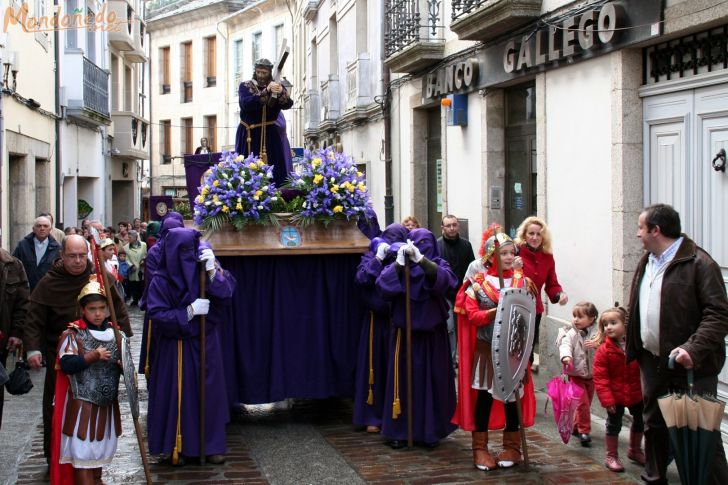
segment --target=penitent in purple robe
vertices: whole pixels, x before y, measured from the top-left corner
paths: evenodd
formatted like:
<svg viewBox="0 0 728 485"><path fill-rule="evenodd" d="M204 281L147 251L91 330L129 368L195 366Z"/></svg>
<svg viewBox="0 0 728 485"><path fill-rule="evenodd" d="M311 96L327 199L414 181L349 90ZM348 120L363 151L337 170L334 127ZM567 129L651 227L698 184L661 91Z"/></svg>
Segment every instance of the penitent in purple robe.
<svg viewBox="0 0 728 485"><path fill-rule="evenodd" d="M200 400L200 317L196 316L189 322L187 318L187 306L200 296L199 275L201 266L198 261L200 233L192 229L176 228L170 230L166 237L158 269L148 291L147 305L149 314L158 332L157 348L153 355L151 383L148 406L148 440L150 454L172 454L177 433L178 405L178 372L179 346L181 342L182 379L181 416L182 454L191 457L200 456L200 427L199 422ZM206 374L205 455L224 454L226 438L225 429L229 414L218 326L230 324L227 318L232 295L236 284L231 274L218 269L213 280L206 283L206 296L210 301L210 311L206 318Z"/></svg>
<svg viewBox="0 0 728 485"><path fill-rule="evenodd" d="M139 359L138 373L144 374L147 361L147 353L149 353L151 363L151 355L153 354L156 341L155 333L153 323L151 333L148 325L150 325L146 302L149 286L157 269L158 269L165 237L169 230L173 228L184 227L183 216L177 212L171 210L163 220L157 243L150 248L145 259L145 286L143 294L139 301L139 306L145 313L143 324L142 341Z"/></svg>
<svg viewBox="0 0 728 485"><path fill-rule="evenodd" d="M436 240L433 234L425 229L415 229L409 233L409 237L427 259L437 264L436 278L430 280L419 265L412 263L410 280L411 292L412 350L413 376L412 380L413 396L413 441L432 444L447 436L456 428L450 421L456 405L456 396L453 369L446 323L448 306L444 295L459 283L448 263L439 257ZM391 301L393 330L390 341L387 385L381 434L391 440L407 440L406 318L405 273L395 262L383 269L375 284L384 298ZM393 404L397 390L399 396L401 413L397 418L393 417ZM395 388L395 369L399 370L399 387ZM397 333L401 334L398 353L397 351Z"/></svg>
<svg viewBox="0 0 728 485"><path fill-rule="evenodd" d="M265 148L267 155L267 162L274 167L274 180L278 187L283 185L292 169L292 163L289 143L286 134L286 122L280 111L292 108L293 102L285 89L276 98L272 98L267 90L259 86L255 80L240 83L238 90L241 122L238 127L236 135L236 152L245 156L251 153L260 156L263 148L261 134L265 134ZM261 127L262 122L266 124Z"/></svg>
<svg viewBox="0 0 728 485"><path fill-rule="evenodd" d="M388 351L390 335L390 303L383 299L376 288L375 283L385 265L393 261L391 255L382 262L375 257L378 244L384 242L391 244L405 241L408 231L402 224L392 224L386 228L379 238L373 240L369 252L363 255L356 274L356 283L361 289L363 299L369 311L363 323L358 347L353 418L353 422L357 425L381 427L384 408L387 371ZM372 400L368 402L371 390Z"/></svg>

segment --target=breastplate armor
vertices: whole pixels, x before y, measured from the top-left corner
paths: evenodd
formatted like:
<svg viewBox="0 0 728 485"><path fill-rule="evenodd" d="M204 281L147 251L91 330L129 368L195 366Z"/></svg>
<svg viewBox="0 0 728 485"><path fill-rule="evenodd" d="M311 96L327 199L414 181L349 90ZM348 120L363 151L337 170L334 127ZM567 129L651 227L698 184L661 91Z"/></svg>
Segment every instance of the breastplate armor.
<svg viewBox="0 0 728 485"><path fill-rule="evenodd" d="M481 310L486 310L491 309L497 306L495 302L491 300L483 290L479 289L475 294ZM493 324L486 325L477 327L476 339L491 342L493 334Z"/></svg>
<svg viewBox="0 0 728 485"><path fill-rule="evenodd" d="M107 361L100 360L92 364L85 370L70 376L71 388L74 398L90 402L99 406L108 406L112 404L117 396L120 372L117 362L120 358L120 353L115 338L108 342L96 340L88 329L78 331L76 339L85 352L90 352L103 345L111 354L111 358Z"/></svg>

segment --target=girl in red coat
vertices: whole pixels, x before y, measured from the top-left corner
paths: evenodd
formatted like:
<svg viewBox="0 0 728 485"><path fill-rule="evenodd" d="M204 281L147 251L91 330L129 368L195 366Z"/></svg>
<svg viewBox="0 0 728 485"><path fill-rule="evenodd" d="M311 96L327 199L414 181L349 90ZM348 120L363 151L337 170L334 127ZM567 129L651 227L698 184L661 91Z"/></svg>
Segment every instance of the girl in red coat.
<svg viewBox="0 0 728 485"><path fill-rule="evenodd" d="M620 307L604 311L599 321L599 330L594 339L600 344L596 354L593 366L593 377L596 393L602 405L608 412L605 441L606 447L605 467L615 472L623 472L624 468L618 456L618 437L622 424L622 418L626 406L634 419L630 432L629 445L627 457L643 466L646 460L641 446L644 428L643 417L643 399L638 361L626 362L625 348L626 324L626 310Z"/></svg>

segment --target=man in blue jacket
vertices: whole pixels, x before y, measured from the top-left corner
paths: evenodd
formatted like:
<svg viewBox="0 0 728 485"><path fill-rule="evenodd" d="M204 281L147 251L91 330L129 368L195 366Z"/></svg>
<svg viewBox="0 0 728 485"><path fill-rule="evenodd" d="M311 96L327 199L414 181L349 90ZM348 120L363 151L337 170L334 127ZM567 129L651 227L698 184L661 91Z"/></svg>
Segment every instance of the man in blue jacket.
<svg viewBox="0 0 728 485"><path fill-rule="evenodd" d="M53 263L60 255L60 244L50 235L52 226L50 219L44 216L40 216L36 218L33 227L33 232L29 234L20 241L14 251L13 256L17 258L22 262L28 279L29 287L31 292L35 287L43 276L47 273Z"/></svg>

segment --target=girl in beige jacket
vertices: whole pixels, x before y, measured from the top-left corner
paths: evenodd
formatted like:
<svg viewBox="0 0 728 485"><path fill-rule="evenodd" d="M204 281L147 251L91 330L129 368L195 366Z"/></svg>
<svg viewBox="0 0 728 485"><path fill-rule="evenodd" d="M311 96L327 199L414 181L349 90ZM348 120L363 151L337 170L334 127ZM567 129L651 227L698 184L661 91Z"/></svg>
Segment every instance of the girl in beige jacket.
<svg viewBox="0 0 728 485"><path fill-rule="evenodd" d="M590 338L590 330L596 321L598 313L594 303L582 301L575 305L572 312L573 316L572 325L560 329L557 338L560 359L564 367L564 372L569 375L572 382L580 386L584 391L576 412L574 428L574 435L579 437L582 446L589 447L591 442L590 434L591 430L590 409L594 394L594 385L592 377L592 364L595 350L597 346Z"/></svg>

